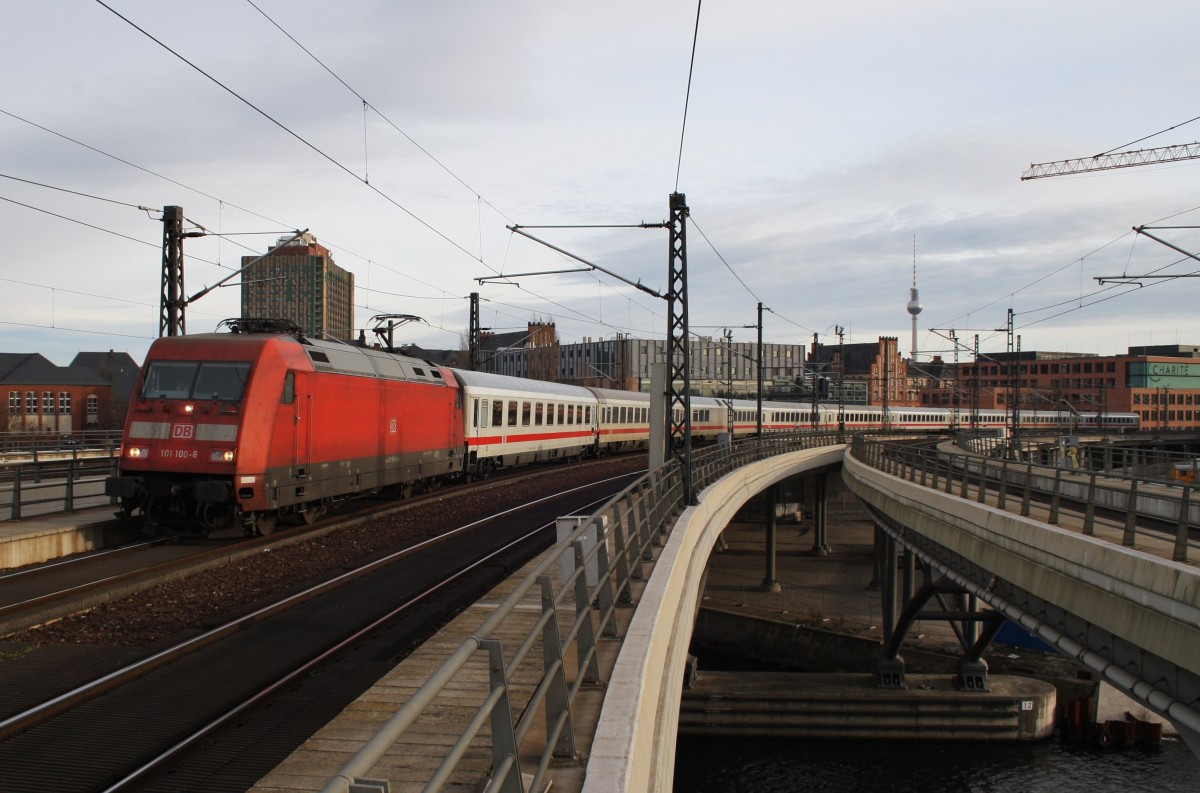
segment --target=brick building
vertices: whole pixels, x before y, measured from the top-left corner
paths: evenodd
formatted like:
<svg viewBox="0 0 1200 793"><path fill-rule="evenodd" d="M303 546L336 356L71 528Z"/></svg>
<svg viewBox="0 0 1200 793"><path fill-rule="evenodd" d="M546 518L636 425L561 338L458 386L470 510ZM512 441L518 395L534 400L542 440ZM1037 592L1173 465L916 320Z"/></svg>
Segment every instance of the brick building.
<svg viewBox="0 0 1200 793"><path fill-rule="evenodd" d="M834 345L812 344L808 359L809 366L836 379L840 373L846 397L845 404L908 406L920 404L917 382L910 375L908 362L900 356L897 337L880 337L876 342Z"/></svg>
<svg viewBox="0 0 1200 793"><path fill-rule="evenodd" d="M40 433L66 435L86 429L117 429L121 424L112 425L111 402L112 385L95 372L81 366L59 367L38 353L0 353L0 390L6 397L7 410L4 431L14 433Z"/></svg>
<svg viewBox="0 0 1200 793"><path fill-rule="evenodd" d="M1081 412L1103 411L1137 413L1145 429L1200 429L1200 347L1189 346L1133 347L1124 355L1102 356L1073 353L1029 351L990 354L975 362L960 364L957 378L944 380L940 387L922 390L922 404L944 406L957 401L967 410L977 394L979 408L1008 408L1016 397L1022 410L1064 410L1068 407Z"/></svg>

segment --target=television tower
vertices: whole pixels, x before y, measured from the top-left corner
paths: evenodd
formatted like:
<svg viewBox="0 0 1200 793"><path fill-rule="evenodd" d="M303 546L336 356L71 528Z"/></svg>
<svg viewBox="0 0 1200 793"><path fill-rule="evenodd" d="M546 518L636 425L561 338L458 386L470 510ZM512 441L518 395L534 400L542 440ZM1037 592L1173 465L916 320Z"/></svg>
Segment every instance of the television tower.
<svg viewBox="0 0 1200 793"><path fill-rule="evenodd" d="M910 299L907 305L907 310L912 319L911 340L910 354L912 362L917 362L917 317L923 308L918 295L916 268L916 239L914 234L913 243L913 275L912 286L910 290Z"/></svg>

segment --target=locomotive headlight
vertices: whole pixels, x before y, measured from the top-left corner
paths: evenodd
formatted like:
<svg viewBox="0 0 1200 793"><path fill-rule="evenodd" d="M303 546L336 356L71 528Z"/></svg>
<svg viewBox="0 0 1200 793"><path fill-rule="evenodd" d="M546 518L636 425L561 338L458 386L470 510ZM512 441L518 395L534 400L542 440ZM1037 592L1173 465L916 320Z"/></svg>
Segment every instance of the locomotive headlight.
<svg viewBox="0 0 1200 793"><path fill-rule="evenodd" d="M194 404L190 403L185 403L182 407L182 412L186 415L190 415L194 413L195 408Z"/></svg>
<svg viewBox="0 0 1200 793"><path fill-rule="evenodd" d="M210 461L217 463L230 463L234 461L235 457L235 452L232 450L213 450L210 455Z"/></svg>
<svg viewBox="0 0 1200 793"><path fill-rule="evenodd" d="M147 459L149 456L149 447L138 447L134 446L128 448L126 451L128 457L135 459Z"/></svg>

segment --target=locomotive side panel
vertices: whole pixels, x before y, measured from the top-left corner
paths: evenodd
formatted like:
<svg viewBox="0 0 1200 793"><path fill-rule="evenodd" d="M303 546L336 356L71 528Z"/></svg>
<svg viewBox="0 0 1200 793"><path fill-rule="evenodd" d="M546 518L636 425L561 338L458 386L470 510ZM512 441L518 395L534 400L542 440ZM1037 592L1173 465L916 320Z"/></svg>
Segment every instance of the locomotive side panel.
<svg viewBox="0 0 1200 793"><path fill-rule="evenodd" d="M311 373L297 372L294 403L278 410L270 476L276 486L273 507L342 497L395 485L416 483L461 472L462 464L458 390L455 382L415 382L319 371ZM293 427L289 433L287 426L290 417Z"/></svg>

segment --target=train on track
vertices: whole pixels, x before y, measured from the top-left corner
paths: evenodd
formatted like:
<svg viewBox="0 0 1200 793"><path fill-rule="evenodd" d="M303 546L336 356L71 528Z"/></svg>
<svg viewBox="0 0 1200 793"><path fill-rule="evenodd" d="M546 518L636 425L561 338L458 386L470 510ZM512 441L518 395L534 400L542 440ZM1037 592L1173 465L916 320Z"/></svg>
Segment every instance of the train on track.
<svg viewBox="0 0 1200 793"><path fill-rule="evenodd" d="M305 338L296 327L282 321L240 319L223 322L230 332L159 338L151 347L135 388L126 421L118 475L106 480L106 493L119 499L123 516L138 514L150 528L169 526L205 531L241 525L248 534L269 534L280 517L295 515L310 523L345 498L388 490L405 497L449 481L483 477L495 469L548 460L567 460L646 448L649 444L650 394L584 387L455 369L376 348ZM755 434L758 424L756 401L691 398L693 440L715 441L731 427L734 438ZM944 431L955 429L953 412L937 408L892 408L887 417L878 406L846 406L842 417L847 432L881 429ZM811 404L764 402L762 424L765 433L813 427ZM1110 425L1112 429L1136 429L1136 414L1090 414L1074 420ZM1046 429L1069 421L1065 413L1028 411L1020 415L1024 425ZM837 405L818 405L818 428L839 428ZM980 411L980 427L1004 427L1009 418L1004 411Z"/></svg>

